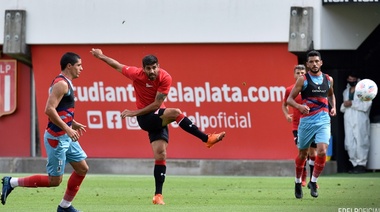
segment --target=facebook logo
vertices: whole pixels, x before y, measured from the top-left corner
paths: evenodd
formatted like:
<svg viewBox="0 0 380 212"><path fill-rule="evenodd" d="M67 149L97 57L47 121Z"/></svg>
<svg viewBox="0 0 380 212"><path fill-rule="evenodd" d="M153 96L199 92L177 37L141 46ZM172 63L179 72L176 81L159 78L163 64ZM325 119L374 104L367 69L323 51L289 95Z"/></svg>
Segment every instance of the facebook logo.
<svg viewBox="0 0 380 212"><path fill-rule="evenodd" d="M110 129L121 129L122 127L122 123L120 113L121 115L120 111L108 111L106 112L107 122L107 128Z"/></svg>
<svg viewBox="0 0 380 212"><path fill-rule="evenodd" d="M90 128L95 129L101 129L103 128L102 113L101 111L87 111L87 118L88 124L86 125Z"/></svg>

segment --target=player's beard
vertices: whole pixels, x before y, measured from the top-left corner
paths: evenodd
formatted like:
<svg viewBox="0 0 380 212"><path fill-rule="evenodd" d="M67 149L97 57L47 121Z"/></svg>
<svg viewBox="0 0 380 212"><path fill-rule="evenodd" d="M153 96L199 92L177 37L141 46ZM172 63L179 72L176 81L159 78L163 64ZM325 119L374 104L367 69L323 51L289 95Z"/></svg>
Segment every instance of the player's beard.
<svg viewBox="0 0 380 212"><path fill-rule="evenodd" d="M317 70L313 69L310 69L311 72L315 74L317 74L320 70L320 68L316 69Z"/></svg>
<svg viewBox="0 0 380 212"><path fill-rule="evenodd" d="M148 77L151 81L154 81L156 78L157 77L156 74L149 74Z"/></svg>

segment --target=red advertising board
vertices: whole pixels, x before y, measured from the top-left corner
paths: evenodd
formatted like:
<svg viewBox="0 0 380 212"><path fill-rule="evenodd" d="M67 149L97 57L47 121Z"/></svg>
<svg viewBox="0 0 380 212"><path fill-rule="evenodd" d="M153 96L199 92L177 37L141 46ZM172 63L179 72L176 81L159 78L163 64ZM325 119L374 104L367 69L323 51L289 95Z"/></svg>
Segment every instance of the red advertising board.
<svg viewBox="0 0 380 212"><path fill-rule="evenodd" d="M0 141L1 145L0 150L0 157L27 157L31 156L31 102L32 99L31 94L31 68L22 63L12 59L5 58L0 61L0 109L1 113L0 122Z"/></svg>
<svg viewBox="0 0 380 212"><path fill-rule="evenodd" d="M88 126L87 131L79 140L89 157L134 158L152 158L152 153L147 133L139 129L135 118L120 119L119 113L125 109L135 109L135 95L131 81L99 60L94 58L89 52L91 48L101 48L105 54L127 65L141 66L141 59L148 54L154 54L158 57L160 66L172 75L173 83L165 105L172 108L179 108L203 131L209 133L226 131L226 137L221 143L208 150L199 139L182 130L174 123L169 126L170 135L168 153L168 158L241 159L293 159L296 152L290 125L285 119L280 108L286 86L293 83L293 68L297 61L296 57L287 51L287 44L171 44L125 45L89 45L33 46L32 52L36 85L37 105L41 139L47 120L44 110L49 86L53 78L60 73L59 60L66 51L76 52L81 56L84 70L79 78L73 81L75 89L76 101L75 120Z"/></svg>
<svg viewBox="0 0 380 212"><path fill-rule="evenodd" d="M0 117L4 115L10 114L12 113L16 110L17 104L17 61L15 60L0 60Z"/></svg>

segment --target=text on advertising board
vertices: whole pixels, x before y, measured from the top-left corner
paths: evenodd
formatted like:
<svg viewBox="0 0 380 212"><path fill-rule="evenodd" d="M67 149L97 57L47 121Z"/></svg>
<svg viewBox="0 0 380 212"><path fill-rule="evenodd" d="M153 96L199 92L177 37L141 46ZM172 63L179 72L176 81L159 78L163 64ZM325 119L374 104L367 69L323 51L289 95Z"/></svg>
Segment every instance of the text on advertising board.
<svg viewBox="0 0 380 212"><path fill-rule="evenodd" d="M4 115L10 114L14 112L16 110L17 102L17 69L16 60L0 60L0 117Z"/></svg>

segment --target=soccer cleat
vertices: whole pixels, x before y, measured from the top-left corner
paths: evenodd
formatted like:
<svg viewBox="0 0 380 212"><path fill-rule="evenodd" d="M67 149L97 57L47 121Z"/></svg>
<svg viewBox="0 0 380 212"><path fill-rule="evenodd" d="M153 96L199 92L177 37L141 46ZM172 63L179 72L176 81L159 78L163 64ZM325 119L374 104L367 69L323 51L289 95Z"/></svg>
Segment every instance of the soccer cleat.
<svg viewBox="0 0 380 212"><path fill-rule="evenodd" d="M308 184L308 189L309 187L311 196L316 198L318 197L317 186L316 182L311 182L311 180Z"/></svg>
<svg viewBox="0 0 380 212"><path fill-rule="evenodd" d="M210 134L208 135L208 139L206 143L206 147L209 148L210 148L217 143L223 139L226 133L224 132L220 132L222 133L214 134L216 133Z"/></svg>
<svg viewBox="0 0 380 212"><path fill-rule="evenodd" d="M301 199L303 196L302 186L301 183L295 183L295 196L297 199Z"/></svg>
<svg viewBox="0 0 380 212"><path fill-rule="evenodd" d="M309 186L310 180L307 186L308 189L310 189L310 184ZM319 189L319 186L316 182L316 188Z"/></svg>
<svg viewBox="0 0 380 212"><path fill-rule="evenodd" d="M71 205L69 206L71 207L65 208L64 208L59 205L58 204L57 212L80 212L80 211L76 209Z"/></svg>
<svg viewBox="0 0 380 212"><path fill-rule="evenodd" d="M2 178L2 187L1 198L1 202L4 206L6 202L6 200L8 196L12 191L14 188L11 187L10 182L11 177L7 176Z"/></svg>
<svg viewBox="0 0 380 212"><path fill-rule="evenodd" d="M154 203L152 204L161 205L165 205L165 203L164 203L162 194L156 194L153 198L152 202Z"/></svg>

